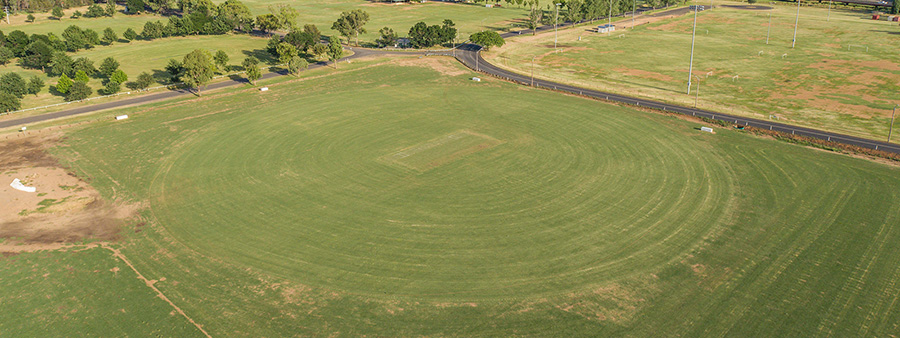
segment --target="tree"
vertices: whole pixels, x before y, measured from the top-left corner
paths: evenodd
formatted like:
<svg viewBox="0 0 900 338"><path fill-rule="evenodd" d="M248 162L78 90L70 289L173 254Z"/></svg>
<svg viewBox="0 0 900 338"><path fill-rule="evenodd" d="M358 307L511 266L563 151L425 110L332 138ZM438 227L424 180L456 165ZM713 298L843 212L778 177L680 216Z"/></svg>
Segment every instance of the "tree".
<svg viewBox="0 0 900 338"><path fill-rule="evenodd" d="M12 94L0 91L0 111L5 112L15 111L21 108L21 104L20 99L16 96Z"/></svg>
<svg viewBox="0 0 900 338"><path fill-rule="evenodd" d="M339 42L337 37L333 37L329 39L329 43L327 47L327 54L329 59L333 61L334 68L337 69L337 60L341 58L343 54L343 48Z"/></svg>
<svg viewBox="0 0 900 338"><path fill-rule="evenodd" d="M269 32L277 30L280 28L279 19L275 15L271 14L265 14L257 16L256 23L257 27L265 33L269 33Z"/></svg>
<svg viewBox="0 0 900 338"><path fill-rule="evenodd" d="M91 29L86 29L82 32L84 32L84 38L86 43L85 47L89 49L98 44L100 44L100 39L99 35L95 30Z"/></svg>
<svg viewBox="0 0 900 338"><path fill-rule="evenodd" d="M87 83L90 80L87 74L87 73L82 70L78 70L76 73L75 78L75 82Z"/></svg>
<svg viewBox="0 0 900 338"><path fill-rule="evenodd" d="M107 81L105 85L103 90L105 95L111 95L117 93L121 90L121 83L116 81Z"/></svg>
<svg viewBox="0 0 900 338"><path fill-rule="evenodd" d="M284 4L279 4L275 5L270 5L269 8L270 12L277 18L279 27L293 30L296 25L296 20L299 15L296 9Z"/></svg>
<svg viewBox="0 0 900 338"><path fill-rule="evenodd" d="M293 45L288 43L282 42L277 47L276 52L279 58L279 64L286 64L290 61L292 57L297 55L297 48Z"/></svg>
<svg viewBox="0 0 900 338"><path fill-rule="evenodd" d="M107 0L107 3L105 7L105 15L113 18L116 12L116 5L115 0Z"/></svg>
<svg viewBox="0 0 900 338"><path fill-rule="evenodd" d="M526 22L527 27L532 30L533 35L537 34L535 31L539 26L543 17L543 10L540 9L532 3L532 6L529 15Z"/></svg>
<svg viewBox="0 0 900 338"><path fill-rule="evenodd" d="M41 91L45 84L43 80L40 77L36 76L32 76L29 80L26 88L28 93L30 94L37 95Z"/></svg>
<svg viewBox="0 0 900 338"><path fill-rule="evenodd" d="M486 50L493 46L499 47L505 44L504 39L497 32L493 31L483 31L472 34L469 39L473 42L477 44L482 46Z"/></svg>
<svg viewBox="0 0 900 338"><path fill-rule="evenodd" d="M136 32L131 28L129 28L123 33L123 37L126 41L130 42L131 40L135 40L138 36Z"/></svg>
<svg viewBox="0 0 900 338"><path fill-rule="evenodd" d="M66 74L62 74L62 75L59 79L56 86L55 87L56 91L60 93L66 94L74 83L73 82Z"/></svg>
<svg viewBox="0 0 900 338"><path fill-rule="evenodd" d="M304 34L306 35L306 39L305 44L303 47L304 50L308 50L321 41L321 33L316 25L310 24L305 24L303 30Z"/></svg>
<svg viewBox="0 0 900 338"><path fill-rule="evenodd" d="M397 36L391 28L387 27L383 27L379 32L380 36L376 41L380 46L385 47L393 45L397 41Z"/></svg>
<svg viewBox="0 0 900 338"><path fill-rule="evenodd" d="M88 7L87 12L83 15L86 17L91 18L95 18L103 16L107 15L106 14L105 10L100 6L97 4L93 4Z"/></svg>
<svg viewBox="0 0 900 338"><path fill-rule="evenodd" d="M363 27L369 19L369 15L361 10L357 9L349 12L343 12L339 18L332 24L332 29L337 31L347 38L349 44L351 35L355 35L356 39L356 44L358 47L358 37L360 33L365 33L366 31Z"/></svg>
<svg viewBox="0 0 900 338"><path fill-rule="evenodd" d="M0 65L5 65L11 60L15 57L11 49L4 46L0 46Z"/></svg>
<svg viewBox="0 0 900 338"><path fill-rule="evenodd" d="M79 58L75 59L72 65L72 71L77 73L78 71L82 71L87 74L93 74L97 73L97 69L94 66L94 62L84 57Z"/></svg>
<svg viewBox="0 0 900 338"><path fill-rule="evenodd" d="M111 45L114 42L118 40L118 36L117 35L111 28L107 27L105 30L104 28L102 42L107 45Z"/></svg>
<svg viewBox="0 0 900 338"><path fill-rule="evenodd" d="M92 90L86 83L80 82L76 82L70 87L68 92L66 96L66 101L75 101L82 100L88 97L92 94Z"/></svg>
<svg viewBox="0 0 900 338"><path fill-rule="evenodd" d="M60 20L64 15L62 7L56 6L52 8L51 13L51 14L55 19Z"/></svg>
<svg viewBox="0 0 900 338"><path fill-rule="evenodd" d="M23 66L30 68L39 69L43 70L50 62L52 58L53 52L52 48L43 41L41 40L37 40L29 45L26 51L26 56L21 59L20 60Z"/></svg>
<svg viewBox="0 0 900 338"><path fill-rule="evenodd" d="M583 7L583 3L578 0L568 0L565 4L566 10L565 20L575 23L577 23L584 19L584 15L582 7Z"/></svg>
<svg viewBox="0 0 900 338"><path fill-rule="evenodd" d="M35 20L35 18L33 14L28 14L26 18L28 22L33 23Z"/></svg>
<svg viewBox="0 0 900 338"><path fill-rule="evenodd" d="M72 19L77 19L81 17L83 15L80 11L76 10L71 16Z"/></svg>
<svg viewBox="0 0 900 338"><path fill-rule="evenodd" d="M309 63L304 59L297 55L295 55L289 60L287 64L288 70L291 74L298 74L300 70L308 68Z"/></svg>
<svg viewBox="0 0 900 338"><path fill-rule="evenodd" d="M16 97L21 98L27 93L27 86L25 81L19 74L15 73L6 73L0 76L0 92L4 92L15 95Z"/></svg>
<svg viewBox="0 0 900 338"><path fill-rule="evenodd" d="M62 36L68 49L72 51L78 51L78 50L86 47L88 43L85 33L81 28L75 25L71 25L66 28L62 34Z"/></svg>
<svg viewBox="0 0 900 338"><path fill-rule="evenodd" d="M143 0L127 0L126 3L126 10L128 14L140 14L144 9L145 5Z"/></svg>
<svg viewBox="0 0 900 338"><path fill-rule="evenodd" d="M227 65L228 60L229 62L229 57L227 53L221 50L218 50L215 55L214 59L216 66L224 72L228 72Z"/></svg>
<svg viewBox="0 0 900 338"><path fill-rule="evenodd" d="M117 69L109 76L109 80L112 81L116 82L120 84L126 83L128 79L128 76L122 70L118 69Z"/></svg>
<svg viewBox="0 0 900 338"><path fill-rule="evenodd" d="M12 50L15 56L24 56L27 46L31 43L31 39L23 32L19 30L15 30L6 35L6 46Z"/></svg>
<svg viewBox="0 0 900 338"><path fill-rule="evenodd" d="M130 87L134 89L141 90L145 89L155 82L151 74L146 72L142 72L132 84Z"/></svg>
<svg viewBox="0 0 900 338"><path fill-rule="evenodd" d="M170 78L172 83L176 83L181 81L181 76L184 70L182 62L171 58L165 68L166 72L170 74Z"/></svg>
<svg viewBox="0 0 900 338"><path fill-rule="evenodd" d="M103 77L108 77L112 76L112 73L119 69L119 61L110 56L104 59L100 63L100 75L103 75Z"/></svg>
<svg viewBox="0 0 900 338"><path fill-rule="evenodd" d="M259 66L259 60L252 56L246 58L242 63L242 68L243 66L248 81L252 84L261 77L261 72Z"/></svg>
<svg viewBox="0 0 900 338"><path fill-rule="evenodd" d="M67 74L72 74L74 73L73 69L74 63L73 59L64 52L55 52L52 56L49 64L50 68L50 74L57 76Z"/></svg>
<svg viewBox="0 0 900 338"><path fill-rule="evenodd" d="M328 49L328 45L319 43L318 43L313 46L312 51L312 52L315 57L319 57L324 55L326 54Z"/></svg>
<svg viewBox="0 0 900 338"><path fill-rule="evenodd" d="M215 72L215 66L213 62L213 59L209 52L197 49L191 52L185 56L182 63L183 71L181 75L181 80L190 87L196 87L198 96L200 96L200 86L206 83L211 79Z"/></svg>
<svg viewBox="0 0 900 338"><path fill-rule="evenodd" d="M151 40L163 37L164 33L164 25L159 21L151 22L153 21L147 21L144 26L141 35L144 39Z"/></svg>
<svg viewBox="0 0 900 338"><path fill-rule="evenodd" d="M252 32L253 27L253 17L248 7L239 1L237 0L227 0L218 7L218 16L227 21L233 28L246 33Z"/></svg>

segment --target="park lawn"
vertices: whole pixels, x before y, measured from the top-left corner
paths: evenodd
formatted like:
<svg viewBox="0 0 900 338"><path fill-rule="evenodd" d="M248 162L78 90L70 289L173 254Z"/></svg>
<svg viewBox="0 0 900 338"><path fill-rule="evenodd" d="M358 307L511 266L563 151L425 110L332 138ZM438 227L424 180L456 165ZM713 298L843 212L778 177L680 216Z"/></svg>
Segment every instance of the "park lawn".
<svg viewBox="0 0 900 338"><path fill-rule="evenodd" d="M20 30L28 34L42 34L53 33L59 37L66 28L71 25L76 25L84 29L93 29L102 35L102 31L107 27L111 28L118 33L120 37L127 28L133 28L139 35L145 22L159 20L166 21L167 18L153 14L129 15L123 13L125 7L120 5L116 7L118 11L114 17L106 17L90 18L82 17L78 19L72 19L70 15L77 10L83 13L87 12L87 6L67 9L64 10L65 16L61 20L51 19L49 12L41 13L33 13L35 22L26 22L28 13L22 12L10 16L10 26L5 21L0 25L0 29L6 33L15 30ZM102 8L106 3L100 3Z"/></svg>
<svg viewBox="0 0 900 338"><path fill-rule="evenodd" d="M126 228L122 251L148 279L162 280L155 285L213 336L355 335L386 336L724 336L887 335L900 329L897 302L900 273L900 170L896 167L787 144L717 127L716 134L699 133L698 123L487 79L477 83L467 79L474 74L448 59L435 57L361 66L302 79L270 84L267 93L249 89L115 111L132 115L126 122L100 121L67 133L64 145L52 152L108 198L146 202L145 228ZM394 156L412 148L410 158Z"/></svg>
<svg viewBox="0 0 900 338"><path fill-rule="evenodd" d="M698 19L693 75L700 78L699 108L763 119L778 118L783 122L881 140L887 137L890 115L900 89L900 60L895 47L900 41L896 23L869 20L865 13L832 10L828 22L826 9L802 7L796 49L791 46L796 7L777 6L771 11L750 11L719 7L699 14ZM591 24L559 32L560 53L553 53L553 33L546 33L537 37L523 36L512 39L503 47L484 54L496 64L528 75L532 70L531 59L535 57L534 76L597 89L688 105L695 104L698 83L694 79L690 97L686 95L693 15L688 15L617 31L610 36L588 31ZM767 14L772 18L770 41L766 46ZM621 23L630 24L629 17Z"/></svg>
<svg viewBox="0 0 900 338"><path fill-rule="evenodd" d="M106 46L100 46L70 54L73 58L84 57L94 61L94 66L98 68L104 58L113 57L120 63L120 67L128 76L130 81L134 81L141 72L151 73L159 82L151 86L169 83L169 75L164 69L169 59L182 60L185 55L196 49L208 50L213 55L219 50L225 51L229 56L229 65L239 65L242 60L249 56L256 56L267 66L276 63L271 55L264 50L268 39L244 35L230 35L177 37L173 37L148 41L138 40L127 43L121 42ZM37 76L43 79L46 85L38 95L26 95L22 101L22 108L38 107L56 103L65 102L64 95L56 93L51 87L58 81L58 77L49 77L46 73L39 70L24 68L16 64L11 63L0 67L0 73L15 72L27 79L32 76ZM103 78L91 78L89 85L94 91L94 96L100 96L99 90L103 88ZM123 86L121 91L128 92L128 88Z"/></svg>

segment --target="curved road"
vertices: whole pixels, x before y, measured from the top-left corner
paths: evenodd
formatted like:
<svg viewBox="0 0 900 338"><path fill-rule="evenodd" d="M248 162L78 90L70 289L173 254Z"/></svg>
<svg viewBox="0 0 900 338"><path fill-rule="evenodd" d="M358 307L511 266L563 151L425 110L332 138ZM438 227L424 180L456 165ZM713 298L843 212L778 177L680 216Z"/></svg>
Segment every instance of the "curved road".
<svg viewBox="0 0 900 338"><path fill-rule="evenodd" d="M360 48L349 48L356 53L339 61L372 56L397 55L435 55L452 56L471 69L502 79L526 85L530 85L578 95L693 116L697 116L726 122L736 125L749 126L856 146L900 154L900 145L863 138L764 120L755 119L688 107L583 88L529 77L494 66L482 58L480 54L481 47L474 44L464 44L452 51L389 51ZM186 89L181 89L122 100L11 120L0 121L0 128L5 128L38 122L95 111L122 107L193 94ZM246 83L243 79L219 82L209 85L204 90L218 89ZM286 75L283 71L264 74L262 79ZM505 38L531 32L531 30L501 34ZM328 66L324 61L310 66L310 69ZM552 30L552 25L536 29L540 31Z"/></svg>

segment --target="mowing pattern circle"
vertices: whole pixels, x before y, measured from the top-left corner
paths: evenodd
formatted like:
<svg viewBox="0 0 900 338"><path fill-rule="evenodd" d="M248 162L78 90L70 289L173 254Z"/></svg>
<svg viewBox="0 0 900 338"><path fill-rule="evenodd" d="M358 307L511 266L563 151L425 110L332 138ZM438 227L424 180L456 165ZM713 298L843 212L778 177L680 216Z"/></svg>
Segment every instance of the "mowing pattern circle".
<svg viewBox="0 0 900 338"><path fill-rule="evenodd" d="M439 107L383 94L388 89L364 88L302 96L286 95L276 103L253 102L254 110L223 119L186 139L154 184L153 214L181 241L207 255L311 285L365 295L410 296L440 299L480 299L536 296L576 290L639 273L648 273L687 254L727 213L733 178L715 154L706 153L704 144L681 132L624 109L547 93L515 93L508 90L461 87ZM516 96L504 105L483 106L499 94Z"/></svg>

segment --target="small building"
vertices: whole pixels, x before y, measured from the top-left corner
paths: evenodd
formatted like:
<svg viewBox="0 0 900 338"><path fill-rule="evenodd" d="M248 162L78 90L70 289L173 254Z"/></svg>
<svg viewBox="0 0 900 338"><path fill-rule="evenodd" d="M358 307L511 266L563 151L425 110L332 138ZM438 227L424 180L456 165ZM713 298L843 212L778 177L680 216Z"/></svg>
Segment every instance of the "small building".
<svg viewBox="0 0 900 338"><path fill-rule="evenodd" d="M609 24L605 24L598 26L597 30L598 32L599 33L606 33L615 31L615 25Z"/></svg>
<svg viewBox="0 0 900 338"><path fill-rule="evenodd" d="M689 8L690 10L703 11L705 10L705 7L702 5L690 5Z"/></svg>

